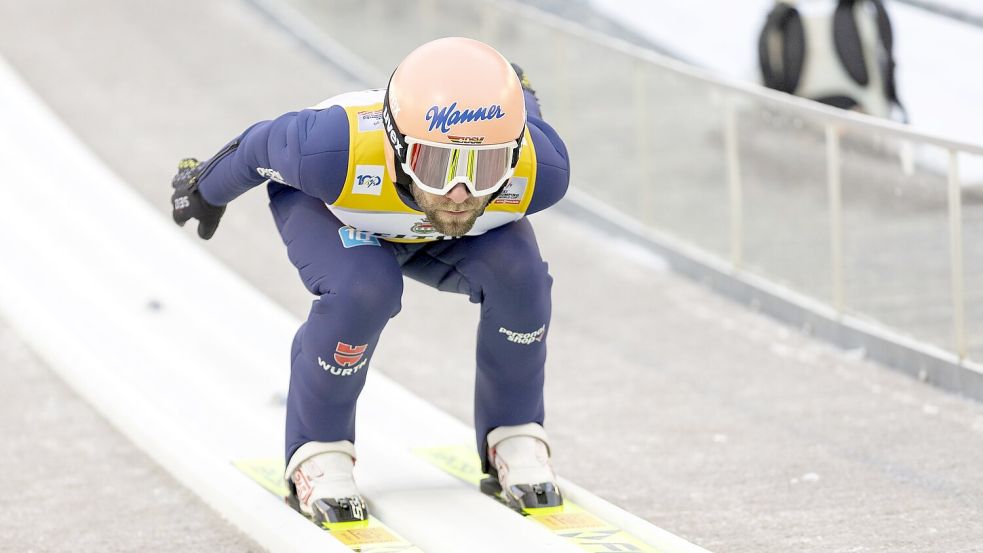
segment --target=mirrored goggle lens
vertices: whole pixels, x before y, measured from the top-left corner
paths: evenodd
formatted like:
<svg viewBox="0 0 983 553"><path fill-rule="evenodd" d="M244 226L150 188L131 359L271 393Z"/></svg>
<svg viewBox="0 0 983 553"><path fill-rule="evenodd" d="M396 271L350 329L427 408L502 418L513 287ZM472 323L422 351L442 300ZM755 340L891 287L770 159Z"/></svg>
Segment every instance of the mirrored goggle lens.
<svg viewBox="0 0 983 553"><path fill-rule="evenodd" d="M420 182L429 187L442 190L450 184L462 180L469 181L478 192L497 186L510 169L512 146L505 146L501 148L480 150L449 147L442 147L416 143L413 147L409 165Z"/></svg>

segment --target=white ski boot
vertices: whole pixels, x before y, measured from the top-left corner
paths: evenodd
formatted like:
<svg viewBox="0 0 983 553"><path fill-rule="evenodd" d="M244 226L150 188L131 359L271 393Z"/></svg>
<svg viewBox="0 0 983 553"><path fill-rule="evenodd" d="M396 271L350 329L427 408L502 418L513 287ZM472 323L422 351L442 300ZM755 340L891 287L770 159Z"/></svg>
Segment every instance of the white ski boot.
<svg viewBox="0 0 983 553"><path fill-rule="evenodd" d="M506 426L495 428L487 436L488 448L489 472L491 476L482 482L482 491L497 496L514 509L521 511L532 509L561 506L563 502L549 456L549 441L544 429L539 424L531 423L517 426Z"/></svg>
<svg viewBox="0 0 983 553"><path fill-rule="evenodd" d="M295 509L311 518L317 524L325 527L333 523L362 521L368 519L367 505L356 488L352 474L355 456L354 445L349 441L327 442L308 442L296 450L286 468L285 475L290 493L286 501Z"/></svg>

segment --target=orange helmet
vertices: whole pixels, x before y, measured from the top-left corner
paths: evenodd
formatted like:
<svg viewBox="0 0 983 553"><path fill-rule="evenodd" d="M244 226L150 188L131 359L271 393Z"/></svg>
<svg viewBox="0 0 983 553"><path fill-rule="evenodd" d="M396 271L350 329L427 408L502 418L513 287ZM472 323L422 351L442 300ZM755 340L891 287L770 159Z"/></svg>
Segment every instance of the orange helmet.
<svg viewBox="0 0 983 553"><path fill-rule="evenodd" d="M483 196L497 192L511 176L518 159L526 122L525 101L520 81L510 63L495 49L479 41L456 36L428 42L410 53L396 68L388 85L383 107L384 130L390 147L384 149L391 176L398 177L401 171L423 190L436 194L444 194L460 183L465 184L473 196Z"/></svg>

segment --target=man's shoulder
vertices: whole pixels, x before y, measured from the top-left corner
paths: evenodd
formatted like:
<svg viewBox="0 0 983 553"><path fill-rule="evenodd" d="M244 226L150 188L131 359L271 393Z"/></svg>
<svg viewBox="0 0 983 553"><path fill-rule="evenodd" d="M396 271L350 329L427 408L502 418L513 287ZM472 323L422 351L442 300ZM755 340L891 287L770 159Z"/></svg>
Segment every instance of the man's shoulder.
<svg viewBox="0 0 983 553"><path fill-rule="evenodd" d="M533 197L527 210L527 214L538 212L557 203L565 194L569 185L570 169L566 146L552 127L540 119L536 118L530 118L530 131L535 149L537 166L536 177L536 184Z"/></svg>
<svg viewBox="0 0 983 553"><path fill-rule="evenodd" d="M330 97L317 104L308 109L317 110L322 110L329 109L335 106L346 108L360 106L367 106L383 102L385 93L385 89L369 89L367 90L353 91L347 92Z"/></svg>
<svg viewBox="0 0 983 553"><path fill-rule="evenodd" d="M327 152L348 151L350 137L349 120L349 112L352 108L371 107L381 103L384 96L384 90L374 89L343 93L327 99L310 108L305 109L297 113L297 125L302 138L301 155L306 156ZM372 113L357 113L358 126L361 130L364 125L378 124L375 120L381 121L381 111L376 118Z"/></svg>

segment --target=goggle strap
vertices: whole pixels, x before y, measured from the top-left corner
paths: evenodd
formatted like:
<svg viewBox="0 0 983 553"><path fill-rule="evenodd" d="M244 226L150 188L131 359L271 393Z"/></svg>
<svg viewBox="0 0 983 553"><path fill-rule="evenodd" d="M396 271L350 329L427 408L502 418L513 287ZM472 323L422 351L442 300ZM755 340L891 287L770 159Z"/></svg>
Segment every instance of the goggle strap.
<svg viewBox="0 0 983 553"><path fill-rule="evenodd" d="M383 129L386 136L393 148L396 159L401 163L406 163L407 157L408 145L406 141L405 136L399 129L394 117L391 115L389 96L389 85L391 85L392 75L388 86L387 84L383 105L383 121L386 128Z"/></svg>
<svg viewBox="0 0 983 553"><path fill-rule="evenodd" d="M512 155L511 166L512 170L516 167L520 157L520 153L522 141L525 133L526 128L524 127L518 138L516 140L516 145Z"/></svg>

